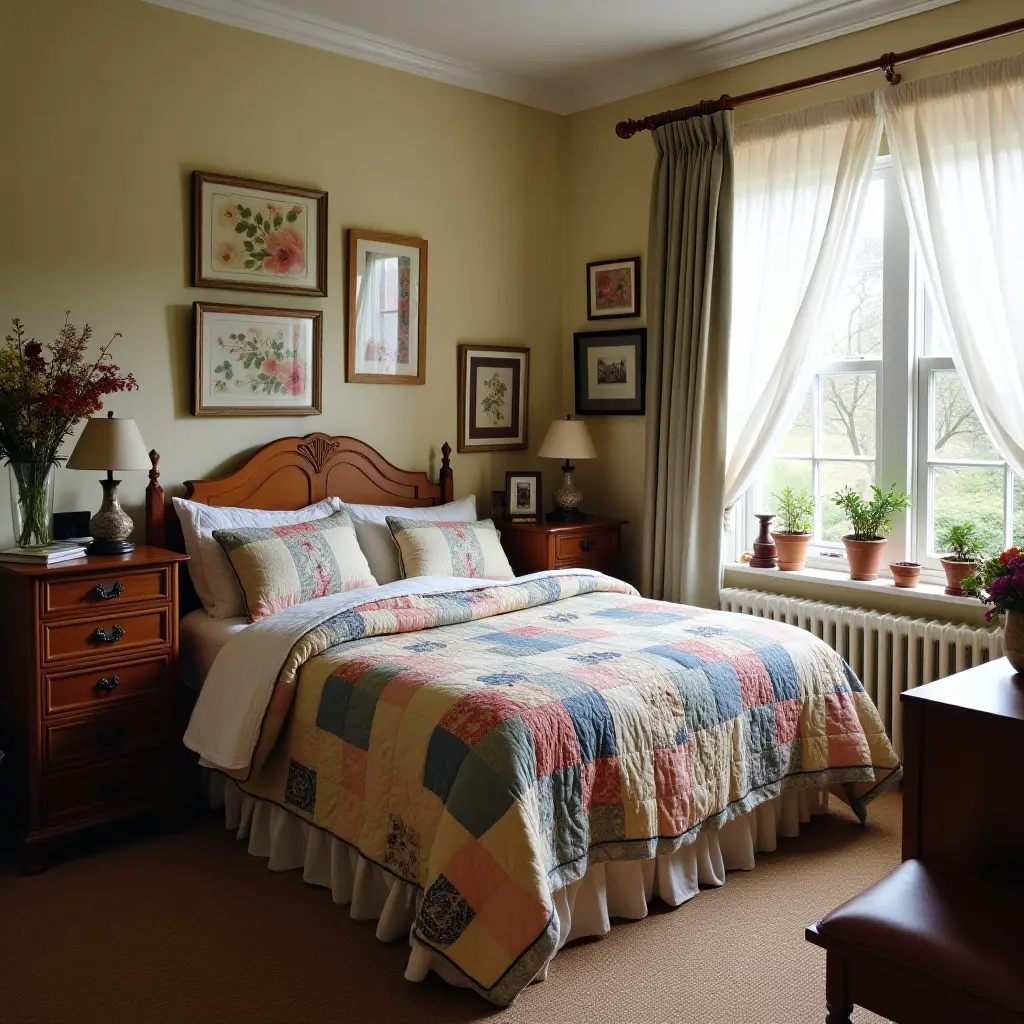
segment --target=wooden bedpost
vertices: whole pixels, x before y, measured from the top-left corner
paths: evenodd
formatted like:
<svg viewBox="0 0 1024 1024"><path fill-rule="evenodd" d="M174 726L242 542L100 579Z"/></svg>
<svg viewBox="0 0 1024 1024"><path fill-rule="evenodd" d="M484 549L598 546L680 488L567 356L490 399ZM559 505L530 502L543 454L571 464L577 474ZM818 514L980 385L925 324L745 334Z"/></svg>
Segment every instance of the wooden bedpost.
<svg viewBox="0 0 1024 1024"><path fill-rule="evenodd" d="M441 447L442 461L439 476L439 483L441 490L441 503L447 503L454 500L453 475L450 463L451 447L446 441Z"/></svg>
<svg viewBox="0 0 1024 1024"><path fill-rule="evenodd" d="M157 468L160 456L156 450L150 450L149 455L152 466L149 472L149 483L146 489L146 543L153 546L164 547L166 538L164 520L165 510L165 501L164 490L158 481L160 475Z"/></svg>

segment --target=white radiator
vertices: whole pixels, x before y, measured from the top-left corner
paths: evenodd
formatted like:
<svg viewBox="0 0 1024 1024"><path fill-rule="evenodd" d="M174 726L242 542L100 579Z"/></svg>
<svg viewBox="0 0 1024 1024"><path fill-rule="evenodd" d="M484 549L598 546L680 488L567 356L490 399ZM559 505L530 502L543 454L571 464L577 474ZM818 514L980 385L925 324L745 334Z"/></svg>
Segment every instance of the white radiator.
<svg viewBox="0 0 1024 1024"><path fill-rule="evenodd" d="M902 754L900 692L1002 656L1003 630L989 627L980 628L822 603L748 589L724 588L721 595L721 609L789 623L812 632L840 654L858 676L878 708L887 731Z"/></svg>

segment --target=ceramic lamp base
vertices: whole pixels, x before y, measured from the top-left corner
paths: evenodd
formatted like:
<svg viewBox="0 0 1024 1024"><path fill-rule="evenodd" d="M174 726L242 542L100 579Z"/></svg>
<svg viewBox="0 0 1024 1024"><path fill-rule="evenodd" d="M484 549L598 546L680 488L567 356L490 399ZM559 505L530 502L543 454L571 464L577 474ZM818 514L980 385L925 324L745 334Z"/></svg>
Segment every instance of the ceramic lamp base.
<svg viewBox="0 0 1024 1024"><path fill-rule="evenodd" d="M133 526L132 520L119 505L118 496L118 488L120 481L114 479L109 473L107 479L101 480L104 496L100 510L90 519L90 533L94 539L88 550L88 554L126 554L135 550L135 544L129 539Z"/></svg>

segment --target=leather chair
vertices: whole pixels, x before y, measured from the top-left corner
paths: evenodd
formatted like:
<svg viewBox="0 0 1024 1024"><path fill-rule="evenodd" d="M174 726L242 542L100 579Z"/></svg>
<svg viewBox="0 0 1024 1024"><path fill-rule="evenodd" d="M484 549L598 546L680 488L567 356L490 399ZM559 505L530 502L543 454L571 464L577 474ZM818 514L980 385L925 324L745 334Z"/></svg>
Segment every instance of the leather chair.
<svg viewBox="0 0 1024 1024"><path fill-rule="evenodd" d="M970 876L962 868L930 864L910 859L863 893L833 911L805 930L807 940L826 949L826 1024L850 1024L854 1005L861 1006L900 1024L948 1024L1024 1022L1024 884Z"/></svg>

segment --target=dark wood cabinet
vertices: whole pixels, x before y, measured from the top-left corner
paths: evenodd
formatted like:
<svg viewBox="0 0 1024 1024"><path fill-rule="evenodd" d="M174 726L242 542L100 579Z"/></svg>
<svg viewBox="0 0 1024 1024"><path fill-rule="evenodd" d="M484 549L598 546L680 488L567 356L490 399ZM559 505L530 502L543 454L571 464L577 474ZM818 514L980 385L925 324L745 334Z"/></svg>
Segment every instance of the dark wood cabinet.
<svg viewBox="0 0 1024 1024"><path fill-rule="evenodd" d="M497 524L503 546L515 574L522 575L552 569L581 567L594 569L616 576L620 572L621 529L628 521L587 515L584 521L568 523L561 522L517 523L502 521Z"/></svg>
<svg viewBox="0 0 1024 1024"><path fill-rule="evenodd" d="M178 566L187 557L161 548L140 546L130 555L89 557L48 567L22 563L0 563L0 655L5 669L0 674L0 748L8 753L3 765L3 817L13 822L27 870L44 866L48 852L68 836L100 824L170 806L176 799L177 767L181 759L180 707L174 683L178 644Z"/></svg>

